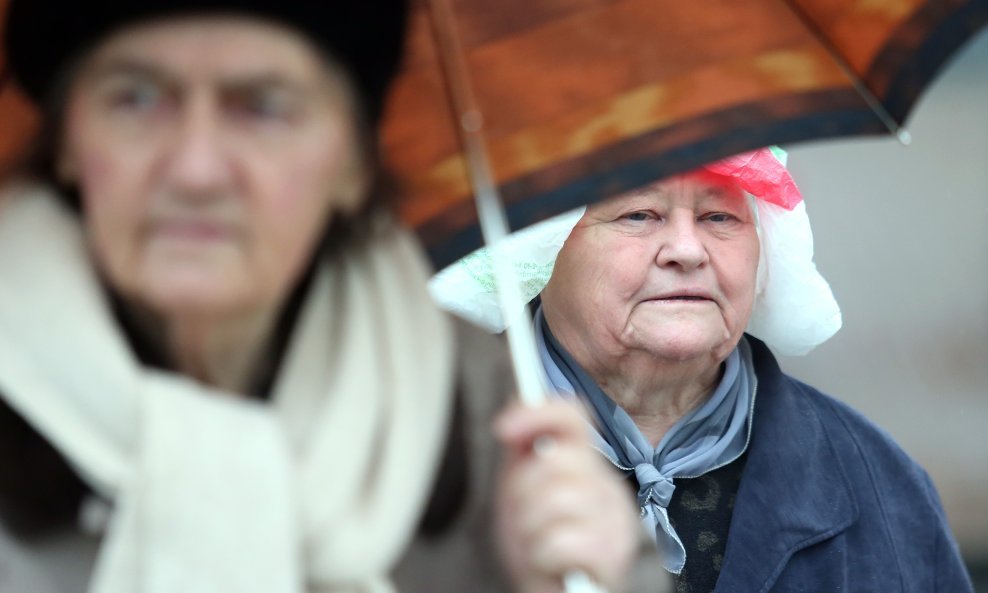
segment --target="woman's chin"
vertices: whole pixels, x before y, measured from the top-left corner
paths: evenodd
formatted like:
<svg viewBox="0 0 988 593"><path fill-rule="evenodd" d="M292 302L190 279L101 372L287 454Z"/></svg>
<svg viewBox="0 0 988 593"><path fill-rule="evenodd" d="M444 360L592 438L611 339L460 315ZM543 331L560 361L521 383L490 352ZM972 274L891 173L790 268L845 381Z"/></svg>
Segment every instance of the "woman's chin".
<svg viewBox="0 0 988 593"><path fill-rule="evenodd" d="M733 350L729 333L722 328L699 328L690 326L681 328L673 327L666 327L659 331L641 336L640 346L658 359L674 362L687 362L706 359L711 360L711 364L717 364Z"/></svg>
<svg viewBox="0 0 988 593"><path fill-rule="evenodd" d="M224 277L220 274L207 275L186 273L159 276L151 279L142 286L137 297L158 314L164 317L224 318L252 308L253 300L244 282Z"/></svg>

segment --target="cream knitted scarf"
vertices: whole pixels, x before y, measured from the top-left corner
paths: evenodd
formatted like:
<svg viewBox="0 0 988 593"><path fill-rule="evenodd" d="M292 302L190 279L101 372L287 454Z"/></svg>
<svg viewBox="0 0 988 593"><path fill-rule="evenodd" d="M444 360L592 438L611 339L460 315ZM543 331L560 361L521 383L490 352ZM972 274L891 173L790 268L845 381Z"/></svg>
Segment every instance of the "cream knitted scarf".
<svg viewBox="0 0 988 593"><path fill-rule="evenodd" d="M424 287L428 272L411 238L398 230L364 250L354 250L318 271L268 405L218 392L182 377L141 367L130 351L110 313L89 261L79 221L44 190L24 188L0 201L0 394L63 454L95 490L114 504L89 591L93 593L282 593L390 590L388 573L411 538L434 477L449 416L452 381L452 337L445 318L432 306Z"/></svg>

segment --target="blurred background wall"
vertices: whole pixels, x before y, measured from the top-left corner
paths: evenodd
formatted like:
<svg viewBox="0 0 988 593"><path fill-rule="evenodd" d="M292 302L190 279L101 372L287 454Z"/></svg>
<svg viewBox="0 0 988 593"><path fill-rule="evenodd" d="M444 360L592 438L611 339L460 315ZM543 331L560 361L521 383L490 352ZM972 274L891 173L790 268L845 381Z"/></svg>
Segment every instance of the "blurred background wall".
<svg viewBox="0 0 988 593"><path fill-rule="evenodd" d="M988 32L983 32L962 50L921 100L907 125L914 142L907 148L890 139L831 141L790 147L790 168L804 193L815 236L816 263L830 283L843 310L844 328L831 340L806 357L783 359L785 370L853 405L893 435L931 474L941 494L947 514L981 592L988 593Z"/></svg>

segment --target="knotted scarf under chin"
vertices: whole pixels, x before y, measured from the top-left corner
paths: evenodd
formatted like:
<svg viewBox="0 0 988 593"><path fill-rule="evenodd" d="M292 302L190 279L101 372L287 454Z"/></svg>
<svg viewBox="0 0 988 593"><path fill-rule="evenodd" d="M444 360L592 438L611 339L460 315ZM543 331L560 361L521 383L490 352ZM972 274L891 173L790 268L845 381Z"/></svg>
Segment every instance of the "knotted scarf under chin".
<svg viewBox="0 0 988 593"><path fill-rule="evenodd" d="M230 593L375 592L391 590L389 572L413 535L437 468L449 414L452 386L452 337L446 318L434 308L425 290L427 267L410 235L398 229L321 264L300 315L268 405L249 401L170 373L148 370L137 363L113 318L88 257L79 221L43 189L30 188L0 201L0 395L61 452L95 490L114 504L89 593Z"/></svg>
<svg viewBox="0 0 988 593"><path fill-rule="evenodd" d="M718 386L699 407L688 413L670 428L656 447L652 447L628 414L607 395L551 334L540 307L535 316L536 336L541 358L550 382L558 394L578 396L592 412L595 421L592 436L596 446L616 467L634 473L639 488L638 498L642 519L663 553L665 569L678 575L686 563L686 551L668 517L667 509L675 489L674 479L697 477L736 460L746 450L750 434L756 384L749 346L743 339L725 361L723 376Z"/></svg>

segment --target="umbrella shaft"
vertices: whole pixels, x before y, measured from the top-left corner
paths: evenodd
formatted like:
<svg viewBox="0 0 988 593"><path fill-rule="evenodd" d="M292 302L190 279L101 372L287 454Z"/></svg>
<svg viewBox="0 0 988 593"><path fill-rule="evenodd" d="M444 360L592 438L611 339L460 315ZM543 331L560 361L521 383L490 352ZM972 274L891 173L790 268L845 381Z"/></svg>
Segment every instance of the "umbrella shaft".
<svg viewBox="0 0 988 593"><path fill-rule="evenodd" d="M498 296L503 315L508 319L511 312L520 311L520 317L512 318L507 330L507 336L520 398L527 405L542 405L548 384L537 353L531 319L512 266L501 253L500 243L509 233L506 215L492 174L483 133L483 118L471 89L461 47L455 29L453 14L448 3L442 0L431 0L430 5L433 24L446 77L447 87L455 111L459 116L459 133L466 157L466 163L473 188L480 226L485 242L490 250Z"/></svg>
<svg viewBox="0 0 988 593"><path fill-rule="evenodd" d="M548 383L537 351L532 321L511 264L502 252L501 245L509 232L506 215L492 174L483 134L483 118L471 90L461 45L455 30L454 16L447 0L429 0L433 26L453 108L459 116L459 133L467 159L467 166L474 192L480 226L485 242L490 250L499 301L507 326L508 342L521 401L530 407L545 403ZM562 577L565 593L607 593L592 581L584 571L569 570ZM509 317L511 311L519 311L519 317Z"/></svg>

